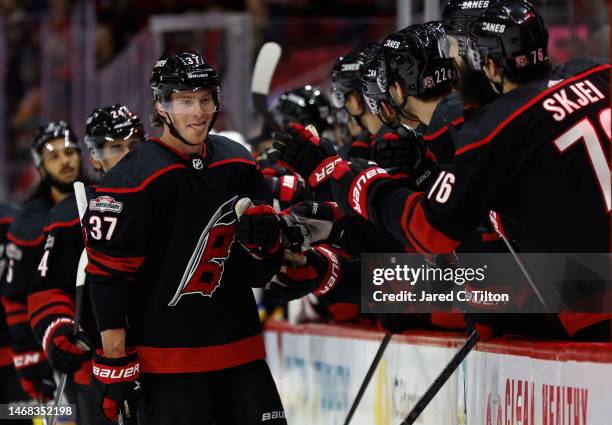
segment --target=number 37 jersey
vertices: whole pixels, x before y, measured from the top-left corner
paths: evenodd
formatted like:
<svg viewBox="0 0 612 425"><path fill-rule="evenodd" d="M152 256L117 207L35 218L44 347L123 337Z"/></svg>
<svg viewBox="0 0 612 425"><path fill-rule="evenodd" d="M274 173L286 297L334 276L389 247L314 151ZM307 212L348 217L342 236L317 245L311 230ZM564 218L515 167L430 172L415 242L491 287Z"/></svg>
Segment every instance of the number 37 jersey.
<svg viewBox="0 0 612 425"><path fill-rule="evenodd" d="M127 328L128 344L136 347L142 371L156 373L199 372L224 369L265 357L258 314L251 287L265 283L280 265L280 259L261 261L253 259L234 239L236 220L234 204L238 196L248 196L255 200L267 201L268 195L264 180L247 151L234 141L218 136L208 136L205 156L187 157L154 138L131 152L104 177L89 203L85 219L87 234L88 273L93 307L99 329Z"/></svg>
<svg viewBox="0 0 612 425"><path fill-rule="evenodd" d="M608 252L610 248L610 212L612 208L610 160L610 99L609 95L610 65L584 61L573 61L555 70L547 79L520 86L485 107L466 122L459 134L454 163L443 170L428 193L402 194L396 191L385 198L381 209L386 228L394 232L395 236L420 251L449 252L492 210L499 213L501 227L522 252Z"/></svg>

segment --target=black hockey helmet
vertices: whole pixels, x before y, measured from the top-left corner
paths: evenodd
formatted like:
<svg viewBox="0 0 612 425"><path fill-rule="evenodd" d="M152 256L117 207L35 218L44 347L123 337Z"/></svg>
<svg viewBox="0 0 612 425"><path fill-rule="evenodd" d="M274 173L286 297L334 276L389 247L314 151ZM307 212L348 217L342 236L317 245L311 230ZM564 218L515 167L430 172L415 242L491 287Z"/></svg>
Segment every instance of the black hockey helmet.
<svg viewBox="0 0 612 425"><path fill-rule="evenodd" d="M498 0L447 0L442 13L442 20L444 28L448 35L452 36L457 40L459 53L460 55L464 56L466 51L466 40L478 16L490 6L498 2Z"/></svg>
<svg viewBox="0 0 612 425"><path fill-rule="evenodd" d="M368 109L372 114L377 115L382 122L387 126L396 127L399 123L399 114L388 92L386 63L381 55L377 55L368 60L361 69L360 76L361 89L364 101Z"/></svg>
<svg viewBox="0 0 612 425"><path fill-rule="evenodd" d="M376 55L379 47L377 43L372 43L361 48L353 50L345 55L339 57L334 64L330 75L331 83L331 102L334 107L339 108L344 108L347 96L352 92L360 93L361 89L360 78L360 69L370 58Z"/></svg>
<svg viewBox="0 0 612 425"><path fill-rule="evenodd" d="M72 148L80 151L80 148L77 137L69 125L63 121L59 121L57 122L51 122L44 126L40 126L33 140L31 147L31 154L34 162L37 167L42 163L42 152L45 147L50 150L53 148L47 144L52 141L58 139L64 139L64 148Z"/></svg>
<svg viewBox="0 0 612 425"><path fill-rule="evenodd" d="M505 69L520 70L527 69L544 62L548 61L548 32L541 16L529 2L522 0L505 0L491 6L478 17L468 38L467 47L467 57L469 66L475 70L481 70L487 56L492 58L500 68Z"/></svg>
<svg viewBox="0 0 612 425"><path fill-rule="evenodd" d="M162 56L154 65L150 82L150 86L156 99L165 102L169 100L169 95L174 92L185 91L194 91L206 88L213 88L213 94L217 112L221 107L220 79L216 70L206 61L202 55L194 51L175 54Z"/></svg>
<svg viewBox="0 0 612 425"><path fill-rule="evenodd" d="M441 31L437 23L413 25L390 35L383 41L381 49L386 65L388 85L397 82L403 87L405 95L401 105L396 105L402 108L405 104L408 96L426 97L435 93L441 93L451 89L457 74L448 50L449 45L445 33Z"/></svg>
<svg viewBox="0 0 612 425"><path fill-rule="evenodd" d="M323 132L333 124L334 119L331 113L331 107L330 103L320 88L316 86L308 85L290 90L282 94L272 112L275 121L281 128L285 128L292 122L299 123L303 125L313 124L319 132Z"/></svg>
<svg viewBox="0 0 612 425"><path fill-rule="evenodd" d="M84 141L90 152L95 156L107 141L121 140L126 141L136 139L143 141L145 140L145 133L142 121L137 115L129 110L127 106L117 104L97 109L87 118Z"/></svg>

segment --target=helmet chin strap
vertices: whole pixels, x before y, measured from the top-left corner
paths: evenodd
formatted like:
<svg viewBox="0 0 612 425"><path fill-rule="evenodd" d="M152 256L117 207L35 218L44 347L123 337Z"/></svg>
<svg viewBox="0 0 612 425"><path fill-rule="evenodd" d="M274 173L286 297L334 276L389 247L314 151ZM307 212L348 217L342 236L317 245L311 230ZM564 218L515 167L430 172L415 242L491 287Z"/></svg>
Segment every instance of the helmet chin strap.
<svg viewBox="0 0 612 425"><path fill-rule="evenodd" d="M180 141L186 145L191 146L198 146L202 144L200 143L191 143L186 140L176 129L172 121L168 112L165 112L168 114L167 118L160 115L165 124L168 126L170 133L171 134Z"/></svg>

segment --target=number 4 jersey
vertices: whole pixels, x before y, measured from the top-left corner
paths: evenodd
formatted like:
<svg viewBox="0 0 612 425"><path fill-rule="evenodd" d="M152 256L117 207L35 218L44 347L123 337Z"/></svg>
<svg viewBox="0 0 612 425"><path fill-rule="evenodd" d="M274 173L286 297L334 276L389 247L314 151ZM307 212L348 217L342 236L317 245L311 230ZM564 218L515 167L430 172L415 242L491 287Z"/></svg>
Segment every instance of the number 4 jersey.
<svg viewBox="0 0 612 425"><path fill-rule="evenodd" d="M205 155L189 157L174 150L157 139L150 140L129 154L106 174L89 203L85 219L89 263L87 267L93 307L99 329L127 328L128 344L136 346L142 372L161 373L199 372L223 369L264 358L265 354L258 314L251 287L265 284L280 266L280 258L262 261L255 260L234 239L236 223L234 203L242 195L255 200L270 201L266 185L250 154L240 145L224 137L208 135Z"/></svg>
<svg viewBox="0 0 612 425"><path fill-rule="evenodd" d="M610 65L576 60L567 64L551 74L550 78L521 86L500 97L467 120L459 134L454 164L444 168L428 193L411 193L406 189L396 189L384 196L377 204L385 228L401 241L421 252L450 253L491 210L501 213L503 229L522 252L608 252L610 248L611 177L610 172L610 100L609 95Z"/></svg>

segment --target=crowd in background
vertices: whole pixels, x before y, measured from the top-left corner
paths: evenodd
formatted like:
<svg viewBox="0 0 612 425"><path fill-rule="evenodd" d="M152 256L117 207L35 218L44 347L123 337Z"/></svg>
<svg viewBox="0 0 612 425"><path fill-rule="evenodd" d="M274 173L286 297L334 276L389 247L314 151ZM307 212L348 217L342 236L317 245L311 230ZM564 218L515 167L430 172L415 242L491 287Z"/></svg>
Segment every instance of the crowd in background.
<svg viewBox="0 0 612 425"><path fill-rule="evenodd" d="M253 49L257 49L264 41L279 41L290 52L275 82L284 87L303 84L296 75L311 71L316 67L327 70L339 54L364 43L381 39L395 24L396 0L339 0L333 1L311 0L232 0L220 2L209 0L122 0L118 1L96 0L95 4L96 16L95 44L96 65L100 70L113 59L147 23L151 15L199 12L248 12L254 19ZM29 145L34 132L43 121L69 118L72 63L71 16L79 2L75 0L2 0L0 4L0 15L2 19L4 78L3 86L5 109L3 142L0 147L4 152L6 170L0 177L8 180L9 200L19 202L35 178L35 173L25 167L29 158ZM578 53L594 56L609 54L609 14L604 12L609 4L604 0L538 0L533 3L544 7L550 25L573 26L573 30L561 30L557 41L551 39L551 57L559 63ZM52 99L43 99L44 74L52 83ZM171 42L181 49L191 34L176 34ZM223 39L221 34L207 33L207 45L214 45L214 38ZM413 0L413 10L422 12L425 0ZM310 72L309 81L319 83ZM43 62L43 47L49 53Z"/></svg>

